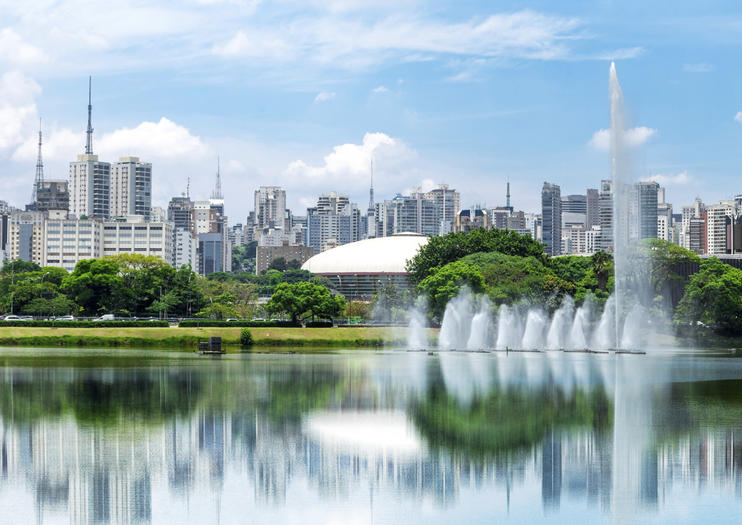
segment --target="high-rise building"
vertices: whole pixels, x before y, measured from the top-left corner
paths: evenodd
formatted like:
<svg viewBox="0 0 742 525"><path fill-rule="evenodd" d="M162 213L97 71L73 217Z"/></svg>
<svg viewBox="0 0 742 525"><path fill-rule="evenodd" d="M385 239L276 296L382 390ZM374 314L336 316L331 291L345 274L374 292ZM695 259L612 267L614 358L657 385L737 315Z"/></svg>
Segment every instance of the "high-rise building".
<svg viewBox="0 0 742 525"><path fill-rule="evenodd" d="M146 221L150 220L151 211L152 167L150 163L140 162L139 157L120 157L118 161L111 166L110 178L110 217L123 217L135 215L143 216Z"/></svg>
<svg viewBox="0 0 742 525"><path fill-rule="evenodd" d="M91 88L89 83L88 123L85 153L78 156L76 162L70 162L69 172L70 213L73 217L106 218L110 217L110 177L111 167L110 163L98 161L98 156L93 153L92 140L93 130L91 121L92 117Z"/></svg>
<svg viewBox="0 0 742 525"><path fill-rule="evenodd" d="M44 213L37 211L26 211L16 210L10 213L8 228L9 232L8 236L7 249L8 257L12 260L18 259L42 265L42 242L44 218Z"/></svg>
<svg viewBox="0 0 742 525"><path fill-rule="evenodd" d="M598 205L599 213L599 217L600 235L596 249L608 252L613 250L613 184L611 180L601 180Z"/></svg>
<svg viewBox="0 0 742 525"><path fill-rule="evenodd" d="M60 218L51 218L45 221L42 248L42 266L50 266L61 267L71 272L80 260L101 257L101 231L104 224L100 221L88 219L84 220Z"/></svg>
<svg viewBox="0 0 742 525"><path fill-rule="evenodd" d="M545 181L542 190L542 218L543 222L542 231L542 236L543 242L546 246L546 253L553 256L560 255L561 251L562 226L561 225L561 201L560 186Z"/></svg>
<svg viewBox="0 0 742 525"><path fill-rule="evenodd" d="M46 179L37 183L36 193L35 208L38 211L43 211L58 210L65 211L69 210L69 201L70 197L67 180L56 180Z"/></svg>
<svg viewBox="0 0 742 525"><path fill-rule="evenodd" d="M456 217L461 208L459 192L442 183L439 187L424 193L424 199L435 203L439 208L439 226L437 235L442 235L451 231Z"/></svg>
<svg viewBox="0 0 742 525"><path fill-rule="evenodd" d="M573 194L575 195L567 195L561 198L562 213L572 213L587 214L587 195Z"/></svg>
<svg viewBox="0 0 742 525"><path fill-rule="evenodd" d="M646 239L657 238L658 217L658 197L659 183L651 181L643 181L635 184L634 187L636 194L637 218L636 216L638 239Z"/></svg>
<svg viewBox="0 0 742 525"><path fill-rule="evenodd" d="M269 228L282 228L286 211L286 193L283 188L275 186L262 186L254 192L255 220L254 228L258 229Z"/></svg>
<svg viewBox="0 0 742 525"><path fill-rule="evenodd" d="M487 211L478 208L476 209L465 209L460 211L457 216L454 225L453 231L458 232L468 232L475 228L489 229L490 225Z"/></svg>
<svg viewBox="0 0 742 525"><path fill-rule="evenodd" d="M600 226L599 201L599 193L597 189L587 189L586 194L586 225L587 229L591 229L595 226Z"/></svg>
<svg viewBox="0 0 742 525"><path fill-rule="evenodd" d="M327 249L359 240L359 233L361 229L361 215L357 205L350 202L348 196L332 192L328 194L320 195L316 207L307 209L307 245L314 247L315 253L319 253Z"/></svg>
<svg viewBox="0 0 742 525"><path fill-rule="evenodd" d="M710 255L719 255L731 252L731 236L729 230L729 226L732 222L731 217L735 216L735 205L734 201L722 201L717 204L706 207L706 217L707 245L706 253Z"/></svg>

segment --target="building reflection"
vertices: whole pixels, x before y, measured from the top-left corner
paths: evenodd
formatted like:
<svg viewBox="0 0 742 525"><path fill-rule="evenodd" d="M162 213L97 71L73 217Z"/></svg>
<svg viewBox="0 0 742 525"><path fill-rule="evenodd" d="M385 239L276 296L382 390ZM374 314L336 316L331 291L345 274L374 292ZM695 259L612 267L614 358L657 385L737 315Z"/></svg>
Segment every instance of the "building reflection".
<svg viewBox="0 0 742 525"><path fill-rule="evenodd" d="M91 377L89 371L47 370L42 376L8 368L2 380L3 391L14 391L13 405L2 398L0 421L0 488L25 486L32 492L40 523L46 514L67 515L71 523L151 523L155 500L165 498L171 503L219 498L227 477L237 478L256 506L285 506L292 484L306 485L319 500L342 501L356 494L367 494L370 500L392 494L414 501L430 500L442 508L457 505L464 491L488 491L494 507L507 508L514 495L539 487L544 513L558 512L565 501L580 502L611 513L628 504L650 511L661 508L675 487L720 490L742 496L742 422L696 426L686 398L652 387L654 403L683 413L681 429L662 424L663 432L621 446L616 443L617 429L601 430L571 418L563 426L558 419L545 420L536 440L504 449L463 443L437 435L447 429L419 425L414 406L432 394L458 418L479 403L529 403L532 395L564 400L554 406L563 411L574 402L582 412L595 395L617 396L601 373L587 373L583 381L555 381L555 371L532 374L537 383L505 381L493 372L489 390L479 392L447 386L438 364L431 364L418 388L410 388L390 371L359 369L334 375L321 372L308 388L293 370L274 376L268 367L251 369L251 374L225 378L222 391L205 391L213 370L140 370L133 384L148 395L126 393L146 402L137 409L119 411L99 421L61 407L31 409L36 401L50 402L43 392L81 392L80 385L100 398L104 386L132 380L132 370L106 372L108 377ZM401 438L370 446L367 436L352 434L355 428L384 428L383 435ZM639 466L637 475L622 480L620 454L629 453ZM293 387L291 400L313 393L303 406L272 404ZM184 384L197 394L183 396ZM506 425L507 421L490 421L492 427ZM563 379L567 365L562 363L558 372ZM109 394L121 402L114 388ZM352 415L352 425L342 425Z"/></svg>

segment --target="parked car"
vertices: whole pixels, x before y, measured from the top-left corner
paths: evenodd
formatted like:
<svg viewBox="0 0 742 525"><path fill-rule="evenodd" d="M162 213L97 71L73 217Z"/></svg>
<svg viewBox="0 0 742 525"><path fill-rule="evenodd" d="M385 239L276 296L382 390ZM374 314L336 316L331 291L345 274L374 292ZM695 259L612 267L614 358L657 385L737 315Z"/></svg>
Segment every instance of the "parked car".
<svg viewBox="0 0 742 525"><path fill-rule="evenodd" d="M233 322L240 321L240 319L234 318L228 318L227 317L226 322Z"/></svg>
<svg viewBox="0 0 742 525"><path fill-rule="evenodd" d="M75 320L74 316L70 315L65 315L67 316L59 316L54 318L54 320L61 321L73 321Z"/></svg>
<svg viewBox="0 0 742 525"><path fill-rule="evenodd" d="M114 314L105 314L100 317L93 320L95 322L109 321L113 321L116 319L115 318Z"/></svg>
<svg viewBox="0 0 742 525"><path fill-rule="evenodd" d="M19 316L15 315L7 315L6 317L5 315L4 321L23 321L24 319Z"/></svg>

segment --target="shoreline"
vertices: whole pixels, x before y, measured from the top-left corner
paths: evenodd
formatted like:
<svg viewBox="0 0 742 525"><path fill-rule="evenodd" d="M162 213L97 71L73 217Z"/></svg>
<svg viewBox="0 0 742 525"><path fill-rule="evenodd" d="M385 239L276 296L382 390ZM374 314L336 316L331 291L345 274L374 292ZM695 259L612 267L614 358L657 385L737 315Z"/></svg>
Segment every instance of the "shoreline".
<svg viewBox="0 0 742 525"><path fill-rule="evenodd" d="M0 323L0 346L57 347L170 348L196 349L199 341L207 341L209 337L221 337L223 344L229 347L240 347L240 328L222 327L187 328L173 327L76 328L28 327L3 327ZM342 348L381 348L403 344L406 340L406 328L401 327L317 328L285 327L249 328L254 338L253 348L293 347Z"/></svg>

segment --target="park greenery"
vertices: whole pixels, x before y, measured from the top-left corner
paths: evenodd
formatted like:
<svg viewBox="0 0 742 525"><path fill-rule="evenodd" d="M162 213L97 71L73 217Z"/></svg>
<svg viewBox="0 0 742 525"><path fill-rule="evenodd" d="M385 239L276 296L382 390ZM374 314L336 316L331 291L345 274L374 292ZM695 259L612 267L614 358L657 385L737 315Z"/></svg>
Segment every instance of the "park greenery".
<svg viewBox="0 0 742 525"><path fill-rule="evenodd" d="M433 323L441 322L446 304L466 286L474 293L487 295L495 309L504 304L539 304L551 313L561 304L565 296L571 296L579 306L590 296L600 308L614 290L614 272L612 255L601 251L591 256L547 256L541 243L512 231L476 229L466 233L452 233L430 239L406 265L416 292L427 300L427 309ZM634 247L637 256L649 258L649 275L634 277L647 279L652 302L651 307L672 314L677 324L685 326L708 326L719 332L731 335L742 333L742 271L713 258L703 259L694 253L665 240L650 239L638 242Z"/></svg>

